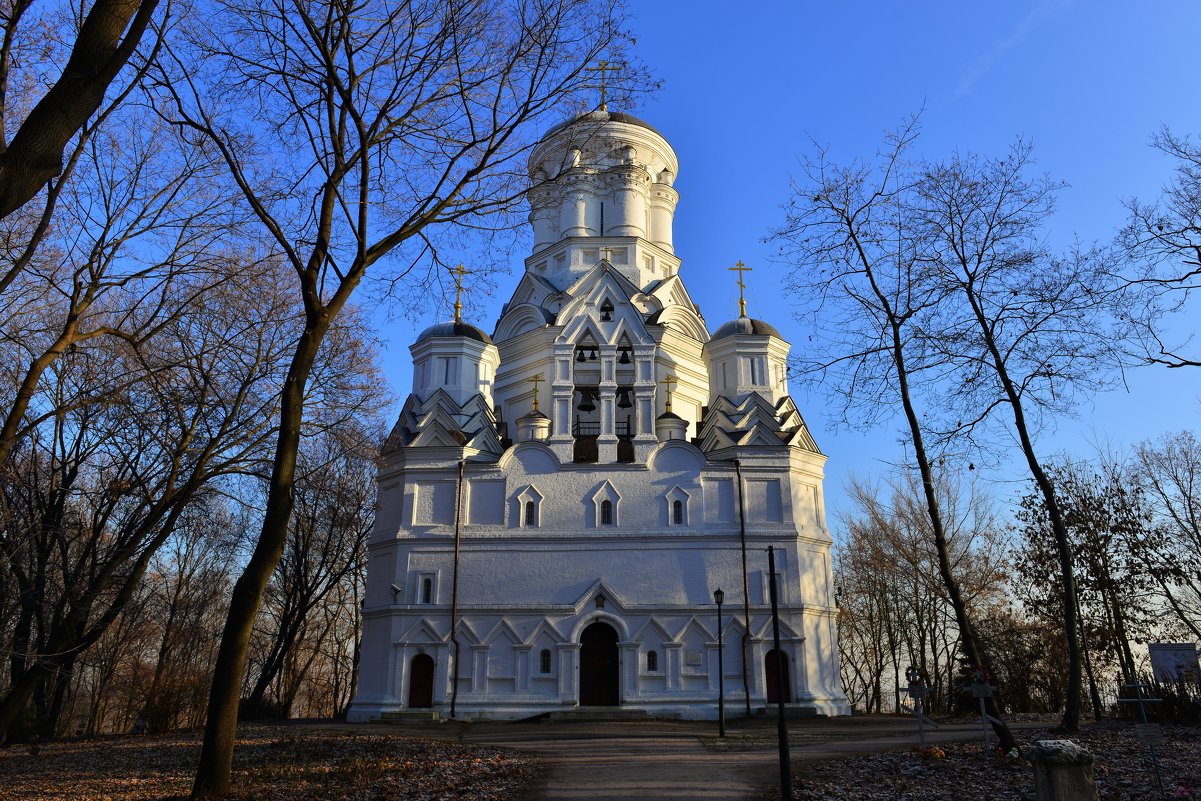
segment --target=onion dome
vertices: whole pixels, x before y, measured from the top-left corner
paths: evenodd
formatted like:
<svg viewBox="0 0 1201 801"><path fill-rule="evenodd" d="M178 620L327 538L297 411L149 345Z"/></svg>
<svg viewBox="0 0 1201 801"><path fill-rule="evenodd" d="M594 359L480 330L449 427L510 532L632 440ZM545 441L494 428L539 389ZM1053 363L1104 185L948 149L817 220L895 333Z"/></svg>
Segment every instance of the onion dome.
<svg viewBox="0 0 1201 801"><path fill-rule="evenodd" d="M776 328L766 322L744 316L741 316L720 326L712 336L712 340L730 336L747 335L782 337Z"/></svg>
<svg viewBox="0 0 1201 801"><path fill-rule="evenodd" d="M461 321L450 321L433 324L420 333L416 340L418 342L433 338L462 337L480 342L489 345L493 344L492 340L487 333L475 326Z"/></svg>

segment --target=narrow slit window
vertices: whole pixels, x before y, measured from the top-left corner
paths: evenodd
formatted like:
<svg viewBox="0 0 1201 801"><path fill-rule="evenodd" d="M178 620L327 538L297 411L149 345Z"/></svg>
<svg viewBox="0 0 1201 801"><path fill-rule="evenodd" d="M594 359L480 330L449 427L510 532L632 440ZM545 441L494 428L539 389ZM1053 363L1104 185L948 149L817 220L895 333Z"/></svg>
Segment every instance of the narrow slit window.
<svg viewBox="0 0 1201 801"><path fill-rule="evenodd" d="M545 674L549 674L551 671L551 652L547 649L543 649L540 651L539 662L540 673Z"/></svg>
<svg viewBox="0 0 1201 801"><path fill-rule="evenodd" d="M675 500L672 504L672 520L674 525L683 525L683 504L681 500Z"/></svg>
<svg viewBox="0 0 1201 801"><path fill-rule="evenodd" d="M649 672L657 672L659 668L658 665L658 655L656 651L652 650L647 652L646 659L646 670Z"/></svg>
<svg viewBox="0 0 1201 801"><path fill-rule="evenodd" d="M525 503L525 525L528 527L533 527L537 525L537 508L534 501L530 500Z"/></svg>
<svg viewBox="0 0 1201 801"><path fill-rule="evenodd" d="M600 510L601 516L601 525L613 525L613 511L612 502L606 499L602 501Z"/></svg>
<svg viewBox="0 0 1201 801"><path fill-rule="evenodd" d="M427 604L432 603L432 578L424 578L422 582L422 587L421 596L423 604Z"/></svg>

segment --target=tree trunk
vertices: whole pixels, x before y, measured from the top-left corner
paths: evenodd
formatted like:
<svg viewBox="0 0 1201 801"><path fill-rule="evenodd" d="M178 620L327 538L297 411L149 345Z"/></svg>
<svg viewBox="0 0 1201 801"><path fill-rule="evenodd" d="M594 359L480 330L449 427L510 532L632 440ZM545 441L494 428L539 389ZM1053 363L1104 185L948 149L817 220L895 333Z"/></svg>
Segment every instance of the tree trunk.
<svg viewBox="0 0 1201 801"><path fill-rule="evenodd" d="M96 0L80 27L70 56L61 76L31 110L5 149L0 151L0 219L13 212L38 193L46 183L61 173L63 157L67 144L98 109L110 85L136 48L160 0Z"/></svg>
<svg viewBox="0 0 1201 801"><path fill-rule="evenodd" d="M215 664L202 749L192 793L194 799L218 798L228 793L240 696L250 636L268 582L283 552L293 505L293 490L305 392L309 375L331 320L330 310L313 311L311 307L306 313L306 326L297 344L282 392L279 432L261 534L251 557L235 585Z"/></svg>
<svg viewBox="0 0 1201 801"><path fill-rule="evenodd" d="M1063 514L1051 481L1037 458L1028 429L1020 396L1011 378L990 326L972 286L960 284L972 309L980 332L1012 412L1022 451L1032 476L1040 490L1050 519L1058 553L1063 586L1064 632L1068 650L1068 685L1066 691L1065 710L1060 727L1067 733L1078 732L1080 718L1082 657L1077 632L1076 586L1071 545Z"/></svg>
<svg viewBox="0 0 1201 801"><path fill-rule="evenodd" d="M1093 670L1091 658L1084 630L1082 615L1077 614L1077 619L1082 653L1083 665L1089 685L1090 700L1094 714L1094 719L1098 721L1102 719L1102 706Z"/></svg>
<svg viewBox="0 0 1201 801"><path fill-rule="evenodd" d="M905 416L909 425L915 456L919 469L938 560L939 572L954 612L964 653L972 666L986 666L984 655L980 647L957 581L953 574L947 541L929 458L925 448L920 422L911 398L899 324L894 320L892 327L892 350ZM1007 752L1016 746L1016 740L1004 722L992 724L1002 749ZM985 699L986 712L997 721L1001 719L1000 710L995 699L991 696Z"/></svg>

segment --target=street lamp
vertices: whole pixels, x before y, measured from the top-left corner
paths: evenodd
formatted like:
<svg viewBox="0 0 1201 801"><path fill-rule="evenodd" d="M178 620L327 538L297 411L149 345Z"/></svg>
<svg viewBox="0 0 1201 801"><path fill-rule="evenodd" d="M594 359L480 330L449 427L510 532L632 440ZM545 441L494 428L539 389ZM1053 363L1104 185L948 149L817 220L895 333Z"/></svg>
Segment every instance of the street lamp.
<svg viewBox="0 0 1201 801"><path fill-rule="evenodd" d="M712 593L717 607L718 661L719 696L718 700L719 722L719 737L725 738L724 682L723 643L721 612L721 607L724 600L724 592L719 588Z"/></svg>

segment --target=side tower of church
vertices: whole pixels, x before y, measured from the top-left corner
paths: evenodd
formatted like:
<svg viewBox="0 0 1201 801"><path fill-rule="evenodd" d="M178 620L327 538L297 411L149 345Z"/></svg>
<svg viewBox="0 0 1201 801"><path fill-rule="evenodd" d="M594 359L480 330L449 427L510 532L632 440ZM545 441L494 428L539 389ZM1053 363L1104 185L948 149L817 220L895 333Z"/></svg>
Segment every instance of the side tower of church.
<svg viewBox="0 0 1201 801"><path fill-rule="evenodd" d="M787 344L769 324L741 315L710 333L682 280L672 238L678 164L670 144L648 124L630 115L601 110L580 116L549 131L529 156L533 253L491 336L457 317L426 329L412 346L414 385L380 457L378 514L370 548L360 678L348 718L357 722L412 710L470 719L511 719L584 707L615 707L683 718L716 717L719 679L716 589L723 589L722 632L727 711L760 710L782 695L787 703L816 714L847 714L851 709L840 687L830 555L822 492L824 461L787 389ZM775 546L784 670L778 673L772 643L766 548ZM709 268L727 280L726 266Z"/></svg>

